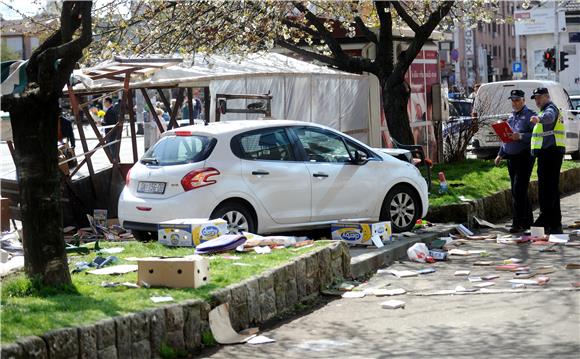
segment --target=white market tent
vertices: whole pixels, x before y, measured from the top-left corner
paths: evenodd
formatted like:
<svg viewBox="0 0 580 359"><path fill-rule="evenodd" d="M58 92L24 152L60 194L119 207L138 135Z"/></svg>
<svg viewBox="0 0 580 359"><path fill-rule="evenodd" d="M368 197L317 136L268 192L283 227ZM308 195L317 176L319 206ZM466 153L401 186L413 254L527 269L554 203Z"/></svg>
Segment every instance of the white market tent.
<svg viewBox="0 0 580 359"><path fill-rule="evenodd" d="M211 96L210 122L215 120L215 94L265 94L269 92L272 97L272 117L318 123L340 130L368 143L369 139L369 101L370 93L368 76L351 74L291 58L278 53L252 54L246 58L196 55L193 64L179 63L153 71L134 74L131 78L130 88L209 87ZM73 87L76 93L88 92L109 91L123 88L122 82L106 79L90 80ZM258 118L258 114L244 114L228 113L221 116L221 120L240 120ZM109 61L92 68L82 69L83 73L98 72L100 68L122 67L123 64ZM227 108L244 108L251 100L229 100Z"/></svg>

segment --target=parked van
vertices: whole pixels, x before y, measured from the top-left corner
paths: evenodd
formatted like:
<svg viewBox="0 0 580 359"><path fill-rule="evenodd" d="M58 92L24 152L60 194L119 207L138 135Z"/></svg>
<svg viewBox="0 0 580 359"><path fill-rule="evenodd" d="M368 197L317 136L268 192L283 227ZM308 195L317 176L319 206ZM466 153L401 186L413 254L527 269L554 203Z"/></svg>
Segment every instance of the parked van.
<svg viewBox="0 0 580 359"><path fill-rule="evenodd" d="M512 111L511 103L508 99L511 90L518 89L525 91L526 106L534 111L539 112L534 100L530 99L534 89L544 87L548 89L552 102L563 111L566 130L566 153L571 154L573 159L580 159L580 117L573 112L574 108L566 91L559 83L545 80L516 80L482 84L478 91L474 101L473 111L477 113L480 128L474 137L471 144L473 153L480 157L490 157L496 155L502 143L491 127L492 123L508 118Z"/></svg>

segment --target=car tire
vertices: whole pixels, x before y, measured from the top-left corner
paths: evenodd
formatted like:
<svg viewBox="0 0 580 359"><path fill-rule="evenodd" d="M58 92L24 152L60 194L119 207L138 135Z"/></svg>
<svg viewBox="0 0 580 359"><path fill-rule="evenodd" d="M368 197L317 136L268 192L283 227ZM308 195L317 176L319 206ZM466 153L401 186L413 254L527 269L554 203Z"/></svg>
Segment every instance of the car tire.
<svg viewBox="0 0 580 359"><path fill-rule="evenodd" d="M403 232L411 230L415 225L421 211L421 204L418 196L414 189L405 185L397 185L391 189L385 198L382 205L380 217L380 221L391 221L391 227L393 232Z"/></svg>
<svg viewBox="0 0 580 359"><path fill-rule="evenodd" d="M156 239L157 233L149 231L131 230L131 234L132 233L135 240L142 242L147 242L152 241Z"/></svg>
<svg viewBox="0 0 580 359"><path fill-rule="evenodd" d="M251 212L246 205L238 202L226 202L215 209L210 217L211 219L222 218L228 222L228 229L230 233L239 233L242 231L252 233L256 233L257 229L257 224Z"/></svg>

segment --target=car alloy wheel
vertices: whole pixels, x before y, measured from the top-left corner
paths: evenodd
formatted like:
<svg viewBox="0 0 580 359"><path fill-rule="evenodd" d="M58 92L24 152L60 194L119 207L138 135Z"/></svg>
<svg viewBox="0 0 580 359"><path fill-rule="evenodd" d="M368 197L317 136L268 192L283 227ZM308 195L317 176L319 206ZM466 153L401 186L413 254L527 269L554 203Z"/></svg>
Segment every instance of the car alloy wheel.
<svg viewBox="0 0 580 359"><path fill-rule="evenodd" d="M400 228L404 228L408 226L413 222L415 215L416 210L414 201L410 194L404 192L400 192L393 197L389 206L389 211L391 220L396 226Z"/></svg>
<svg viewBox="0 0 580 359"><path fill-rule="evenodd" d="M249 226L248 221L243 213L233 210L227 212L220 217L228 222L228 231L231 233L249 232Z"/></svg>

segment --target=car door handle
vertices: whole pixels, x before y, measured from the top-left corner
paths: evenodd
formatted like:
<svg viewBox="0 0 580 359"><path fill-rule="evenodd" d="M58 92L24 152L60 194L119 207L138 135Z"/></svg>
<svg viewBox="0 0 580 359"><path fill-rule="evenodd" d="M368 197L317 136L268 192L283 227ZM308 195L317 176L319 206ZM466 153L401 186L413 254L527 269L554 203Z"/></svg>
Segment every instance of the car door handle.
<svg viewBox="0 0 580 359"><path fill-rule="evenodd" d="M260 171L260 170L258 171L252 171L252 175L269 175L269 172L265 171Z"/></svg>
<svg viewBox="0 0 580 359"><path fill-rule="evenodd" d="M324 173L315 173L314 172L313 177L321 178L325 178L329 177L329 175Z"/></svg>

